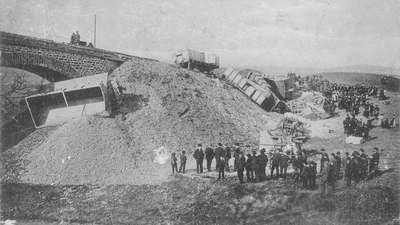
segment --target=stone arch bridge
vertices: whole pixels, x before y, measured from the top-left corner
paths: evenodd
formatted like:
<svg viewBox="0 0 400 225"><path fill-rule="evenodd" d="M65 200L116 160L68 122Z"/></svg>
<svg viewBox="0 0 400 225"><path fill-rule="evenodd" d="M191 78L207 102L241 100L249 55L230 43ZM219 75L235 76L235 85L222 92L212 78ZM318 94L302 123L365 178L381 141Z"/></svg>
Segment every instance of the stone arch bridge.
<svg viewBox="0 0 400 225"><path fill-rule="evenodd" d="M130 55L120 53L91 47L73 45L66 43L60 43L49 40L42 39L4 32L0 32L0 66L17 68L26 70L34 73L50 81L58 81L112 71L124 62L135 57Z"/></svg>

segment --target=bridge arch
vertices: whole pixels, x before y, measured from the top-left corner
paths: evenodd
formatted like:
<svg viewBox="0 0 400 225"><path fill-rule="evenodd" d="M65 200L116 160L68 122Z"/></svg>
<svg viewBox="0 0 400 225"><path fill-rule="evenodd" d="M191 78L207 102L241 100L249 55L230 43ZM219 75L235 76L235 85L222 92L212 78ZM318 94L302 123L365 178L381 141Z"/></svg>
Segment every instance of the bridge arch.
<svg viewBox="0 0 400 225"><path fill-rule="evenodd" d="M64 80L79 76L79 74L72 66L65 62L58 60L58 59L36 54L25 52L24 53L18 52L12 52L14 53L6 52L1 52L1 62L0 66L11 67L22 69L36 74L52 82Z"/></svg>

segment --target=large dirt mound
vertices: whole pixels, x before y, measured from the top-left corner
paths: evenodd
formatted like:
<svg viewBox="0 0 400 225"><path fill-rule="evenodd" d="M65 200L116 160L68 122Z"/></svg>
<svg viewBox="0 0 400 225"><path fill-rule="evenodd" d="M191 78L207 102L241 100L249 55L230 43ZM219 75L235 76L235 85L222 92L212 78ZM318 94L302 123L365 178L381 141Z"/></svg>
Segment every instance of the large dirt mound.
<svg viewBox="0 0 400 225"><path fill-rule="evenodd" d="M153 162L155 149L164 148L168 152L185 150L189 152L189 160L196 144L214 145L220 142L227 144L241 142L254 145L258 144L259 132L267 127L268 121L278 119L281 115L264 111L237 90L217 80L209 79L206 75L177 68L166 64L138 59L124 63L110 75L110 79L117 79L124 88L123 107L126 115L113 118L88 117L81 120L67 123L63 125L54 132L39 146L24 157L30 162L21 176L22 181L32 183L61 184L80 184L84 183L113 184L127 183L132 184L157 183L165 181L170 173L169 163L161 165Z"/></svg>
<svg viewBox="0 0 400 225"><path fill-rule="evenodd" d="M115 78L119 80L124 88L126 88L125 94L140 96L149 101L139 110L134 109L128 115L125 123L136 147L147 150L162 146L166 146L174 150L191 150L196 143L213 144L220 142L231 144L236 141L257 144L259 131L267 126L268 120L275 119L281 115L265 112L237 90L225 84L221 88L220 81L216 82L202 74L180 69L167 64L150 62L142 60L136 60L124 64L111 74L111 79Z"/></svg>

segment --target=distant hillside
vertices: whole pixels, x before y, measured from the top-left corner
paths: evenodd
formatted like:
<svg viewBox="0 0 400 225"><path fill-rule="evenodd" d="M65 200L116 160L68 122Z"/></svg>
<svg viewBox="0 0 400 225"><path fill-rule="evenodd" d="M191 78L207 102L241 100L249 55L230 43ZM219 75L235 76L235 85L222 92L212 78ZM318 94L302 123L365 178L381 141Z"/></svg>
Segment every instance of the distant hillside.
<svg viewBox="0 0 400 225"><path fill-rule="evenodd" d="M240 68L250 68L261 71L269 75L285 75L290 72L293 72L300 75L308 75L317 73L328 72L365 73L390 75L392 75L396 77L400 77L400 68L390 67L377 66L367 65L355 65L338 67L324 68L299 67L288 67L256 65L246 66Z"/></svg>
<svg viewBox="0 0 400 225"><path fill-rule="evenodd" d="M353 65L349 66L337 67L327 69L322 72L348 72L363 73L380 74L391 75L395 75L400 77L400 68L388 67L381 66L367 65Z"/></svg>
<svg viewBox="0 0 400 225"><path fill-rule="evenodd" d="M345 72L324 72L320 74L326 79L337 83L350 84L355 84L372 85L380 87L392 91L399 91L400 83L400 79L394 76L390 76L378 74L370 73Z"/></svg>

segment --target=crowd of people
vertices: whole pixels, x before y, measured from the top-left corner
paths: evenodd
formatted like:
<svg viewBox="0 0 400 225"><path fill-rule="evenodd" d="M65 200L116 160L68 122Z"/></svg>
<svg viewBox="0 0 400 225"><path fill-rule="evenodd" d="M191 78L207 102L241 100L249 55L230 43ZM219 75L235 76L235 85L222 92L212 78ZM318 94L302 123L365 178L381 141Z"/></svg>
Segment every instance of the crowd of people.
<svg viewBox="0 0 400 225"><path fill-rule="evenodd" d="M348 151L342 156L340 152L328 154L325 149L321 149L318 153L313 155L320 155L319 170L319 175L317 168L318 164L313 160L310 154L305 150L299 151L295 154L292 152L287 152L277 149L268 152L264 149L259 150L258 155L256 149L246 154L237 143L232 147L219 143L216 148L207 147L203 150L202 144L198 144L192 156L196 162L196 172L200 174L205 172L203 168L204 160L206 161L206 168L208 172L212 172L214 167L218 174L218 180L225 179L225 172L229 172L231 168L236 172L240 183L249 182L261 182L267 179L284 178L288 176L287 171L290 165L294 171L291 175L296 183L302 186L303 188L312 190L317 188L317 176L320 176L320 185L322 193L326 193L328 188L334 190L338 180L344 179L347 186L351 186L372 175L377 171L379 164L379 150L375 146L373 155L368 156L362 148L360 151L354 151L351 155ZM178 171L178 160L176 153L172 153L171 158L172 173L185 173L187 159L186 152L182 151L180 155L180 165ZM267 176L266 169L269 164L270 172L269 176ZM233 159L233 168L230 167L230 163ZM215 161L215 167L212 165Z"/></svg>
<svg viewBox="0 0 400 225"><path fill-rule="evenodd" d="M320 180L321 190L322 193L326 193L328 187L334 191L338 180L343 179L345 180L347 186L351 186L352 184L356 184L363 180L367 179L375 174L378 170L379 166L380 156L379 149L375 146L374 152L370 157L365 153L364 149L360 149L360 151L354 151L351 155L347 151L342 159L340 152L335 153L337 154L332 153L330 158L323 148L321 151L320 172L321 176Z"/></svg>
<svg viewBox="0 0 400 225"><path fill-rule="evenodd" d="M286 178L290 167L294 172L290 174L297 185L301 185L304 189L317 189L317 177L319 177L319 185L323 195L329 190L335 190L338 181L343 179L348 187L374 175L378 171L380 156L379 149L375 147L372 155L368 156L363 149L350 153L346 152L342 156L340 151L329 155L323 148L319 151L307 151L298 147L296 154L292 151L284 152L281 148L277 147L267 152L266 149L254 150L242 147L237 143L232 146L219 143L214 147L208 146L203 148L202 144L198 144L192 156L196 162L196 172L200 174L204 172L203 165L205 160L207 172L213 171L213 167L218 173L218 180L225 179L225 172L232 170L236 172L240 183L249 182L261 182L267 179ZM343 122L344 131L347 136L357 136L368 140L372 121L378 119L381 114L379 106L370 102L369 98L380 98L384 95L384 91L372 86L352 85L341 85L325 81L320 81L318 77L304 80L309 86L321 91L326 98L326 107L333 112L336 107L346 111L347 115ZM184 150L180 155L180 166L178 171L178 160L174 152L171 157L172 169L173 173L185 173L187 158ZM391 120L383 121L381 126L387 128L396 126L396 120L394 115ZM313 161L320 156L319 163ZM270 174L265 173L269 165ZM229 166L233 160L233 169ZM294 136L289 131L288 135Z"/></svg>

